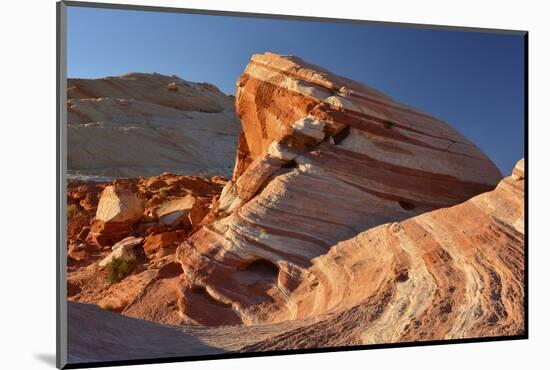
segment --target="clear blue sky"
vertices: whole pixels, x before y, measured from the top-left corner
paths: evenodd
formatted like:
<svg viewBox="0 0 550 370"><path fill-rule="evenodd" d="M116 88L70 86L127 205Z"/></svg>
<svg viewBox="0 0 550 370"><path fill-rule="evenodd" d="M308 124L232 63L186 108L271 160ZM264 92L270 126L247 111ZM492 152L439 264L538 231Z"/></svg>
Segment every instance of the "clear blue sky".
<svg viewBox="0 0 550 370"><path fill-rule="evenodd" d="M213 83L225 92L234 94L236 82L252 55L268 51L299 56L307 61L324 67L336 73L362 82L382 91L395 99L441 118L478 145L499 167L505 176L509 174L516 161L524 156L524 42L522 36L468 32L416 29L391 26L263 19L69 7L68 12L68 76L82 78L114 76L129 72L156 72L180 77L187 80Z"/></svg>

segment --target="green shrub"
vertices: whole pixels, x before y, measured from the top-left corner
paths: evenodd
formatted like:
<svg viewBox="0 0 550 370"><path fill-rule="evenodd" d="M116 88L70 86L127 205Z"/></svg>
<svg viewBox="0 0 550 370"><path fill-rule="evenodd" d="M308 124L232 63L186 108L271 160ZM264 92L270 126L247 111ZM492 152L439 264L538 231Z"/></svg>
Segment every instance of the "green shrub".
<svg viewBox="0 0 550 370"><path fill-rule="evenodd" d="M67 218L70 219L74 217L79 211L79 206L76 204L71 204L67 206Z"/></svg>
<svg viewBox="0 0 550 370"><path fill-rule="evenodd" d="M118 282L126 276L136 267L137 263L136 257L133 253L129 252L126 257L122 258L114 258L110 263L106 265L107 275L107 281L111 284Z"/></svg>

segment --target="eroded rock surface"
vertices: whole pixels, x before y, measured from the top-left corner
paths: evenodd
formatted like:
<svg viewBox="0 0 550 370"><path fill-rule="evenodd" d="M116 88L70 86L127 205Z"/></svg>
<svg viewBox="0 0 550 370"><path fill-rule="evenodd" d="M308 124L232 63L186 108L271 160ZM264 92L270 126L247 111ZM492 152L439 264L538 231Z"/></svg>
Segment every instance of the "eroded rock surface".
<svg viewBox="0 0 550 370"><path fill-rule="evenodd" d="M484 193L456 206L423 214L399 223L381 225L335 245L328 253L313 260L302 281L286 300L269 306L263 324L208 327L198 326L166 326L159 317L156 323L119 316L92 306L69 303L69 352L73 361L93 361L128 357L139 358L141 351L147 351L148 357L193 355L229 351L245 352L413 341L482 337L523 334L525 330L524 315L524 179L511 176L503 180L494 191ZM196 306L211 325L221 318L208 306ZM130 286L137 286L135 278L131 276ZM167 290L149 290L158 293Z"/></svg>
<svg viewBox="0 0 550 370"><path fill-rule="evenodd" d="M524 164L522 159L504 180L495 165L476 146L444 122L399 103L369 87L344 78L294 57L267 54L254 56L237 84L236 109L243 126L231 181L167 175L101 184L71 182L67 202L76 209L68 226L70 259L68 289L71 300L92 303L126 316L153 321L162 332L172 324L217 351L256 351L524 334ZM131 187L145 202L140 220L132 227L131 236L144 239L134 246L138 266L122 280L108 285L98 264L111 250L85 242L94 231L94 218L100 193L108 185ZM178 83L165 85L168 92L180 91ZM95 355L81 346L82 357ZM96 333L106 344L112 337ZM130 326L142 327L139 321L127 321ZM154 354L160 348L149 344Z"/></svg>
<svg viewBox="0 0 550 370"><path fill-rule="evenodd" d="M298 288L294 290L289 299L269 315L268 321L290 320L302 320L314 317L323 317L319 322L302 328L279 342L277 337L255 347L275 349L332 345L363 344L512 335L520 335L525 332L524 311L524 178L511 176L501 181L495 190L475 197L457 206L426 213L401 222L382 225L364 232L354 238L339 243L326 254L315 259ZM335 328L346 328L330 339L322 334Z"/></svg>
<svg viewBox="0 0 550 370"><path fill-rule="evenodd" d="M68 79L68 130L67 153L69 173L73 175L121 177L154 176L166 171L186 175L216 175L229 176L233 169L233 160L240 125L235 116L233 97L225 94L211 84L189 82L175 76L141 73L132 73L121 76L96 79Z"/></svg>
<svg viewBox="0 0 550 370"><path fill-rule="evenodd" d="M176 263L176 269L172 269L176 248L201 221L200 217L212 206L213 198L218 196L225 182L220 176L207 179L189 176L180 176L166 173L159 176L148 178L115 180L111 182L89 182L69 180L67 194L68 212L68 295L70 300L95 304L116 312L122 312L149 289L156 289L160 285L168 287L182 272L180 265ZM166 225L162 222L156 212L159 206L186 198L192 200L186 209L187 222ZM130 256L133 261L131 270L126 271L121 281L109 281L107 267L114 259L123 260ZM167 300L177 300L178 292L171 289L167 295ZM173 316L165 315L168 322L174 322ZM158 301L160 306L167 301ZM89 196L86 192L91 192L95 196ZM149 309L147 316L153 317ZM158 312L157 320L162 321ZM145 313L135 315L145 317Z"/></svg>
<svg viewBox="0 0 550 370"><path fill-rule="evenodd" d="M195 337L176 327L164 326L155 323L119 315L99 308L95 306L72 302L68 302L68 357L69 363L82 363L104 361L120 361L132 359L147 359L223 353L222 349L207 345Z"/></svg>
<svg viewBox="0 0 550 370"><path fill-rule="evenodd" d="M368 87L292 57L265 54L254 56L238 82L236 105L243 127L233 178L224 188L216 210L218 220L201 229L180 246L177 256L193 289L201 291L212 303L212 310L223 308L229 318L233 312L243 322L251 324L264 319L263 306L284 301L301 282L313 259L327 253L333 245L378 225L403 220L431 210L454 205L495 187L501 176L495 165L472 143L442 121L403 105ZM193 306L195 298L191 297L183 304Z"/></svg>

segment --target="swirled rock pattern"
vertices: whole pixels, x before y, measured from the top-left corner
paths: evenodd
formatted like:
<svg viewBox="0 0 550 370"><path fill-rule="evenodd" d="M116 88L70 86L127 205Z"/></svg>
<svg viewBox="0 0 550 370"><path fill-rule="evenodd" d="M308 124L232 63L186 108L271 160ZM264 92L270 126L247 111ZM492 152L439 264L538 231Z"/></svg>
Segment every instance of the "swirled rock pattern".
<svg viewBox="0 0 550 370"><path fill-rule="evenodd" d="M262 324L209 327L163 325L170 312L167 305L163 317L148 316L158 323L119 316L90 306L69 302L69 351L72 362L141 357L140 351L147 351L148 357L208 354L232 351L244 352L430 340L520 335L525 332L524 311L524 178L522 161L514 170L514 175L502 180L494 191L482 194L456 206L423 214L399 223L381 225L335 245L328 253L313 260L302 281L286 300L264 307L270 313ZM195 308L212 325L215 319L228 322L227 316L217 316L205 300ZM147 293L165 301L166 287L153 286ZM134 289L140 285L136 278L144 273L128 278L127 287ZM173 278L172 296L182 290ZM170 275L162 272L156 278L167 279ZM141 316L131 312L129 316Z"/></svg>
<svg viewBox="0 0 550 370"><path fill-rule="evenodd" d="M181 263L191 287L207 296L213 310L225 312L231 323L243 322L249 324L267 319L266 306L276 302L283 302L302 280L313 259L327 253L333 245L378 225L403 220L428 211L460 203L480 193L493 189L501 177L497 168L476 146L442 121L396 102L373 89L292 57L266 54L254 56L238 82L236 105L243 126L233 178L224 188L216 211L218 220L202 228L179 247L177 257ZM190 293L183 306L194 307L194 296Z"/></svg>
<svg viewBox="0 0 550 370"><path fill-rule="evenodd" d="M525 332L524 313L524 178L518 175L503 179L495 190L475 197L460 205L427 213L402 222L382 225L364 232L351 239L337 244L326 254L315 259L300 286L296 288L284 305L270 315L269 320L306 320L313 317L321 317L319 321L251 346L248 350L294 348L466 338L512 335L520 335Z"/></svg>
<svg viewBox="0 0 550 370"><path fill-rule="evenodd" d="M90 221L98 202L98 194L106 185L75 184L67 199L74 211L68 226L70 263L68 290L71 300L95 304L126 316L157 322L146 324L72 303L73 315L90 312L90 320L107 320L105 334L95 333L100 343L116 346L120 340L111 335L115 321L126 322L133 330L129 339L141 341L144 328L172 334L183 342L196 338L207 347L201 353L219 353L223 351L260 351L525 334L524 163L522 159L504 180L495 165L472 143L442 121L394 101L378 91L293 57L268 53L254 56L237 83L236 110L243 123L231 180L190 178L170 175L114 182L130 182L146 201L141 220L130 231L142 244L133 246L138 265L122 279L110 285L100 279L106 272L97 265L109 252L81 243L96 232ZM194 355L195 349L164 347L162 341L141 346L153 354ZM98 352L84 343L78 347L79 358L97 358ZM166 91L179 91L179 84L168 81ZM178 324L181 331L165 324ZM118 350L108 356L121 356Z"/></svg>

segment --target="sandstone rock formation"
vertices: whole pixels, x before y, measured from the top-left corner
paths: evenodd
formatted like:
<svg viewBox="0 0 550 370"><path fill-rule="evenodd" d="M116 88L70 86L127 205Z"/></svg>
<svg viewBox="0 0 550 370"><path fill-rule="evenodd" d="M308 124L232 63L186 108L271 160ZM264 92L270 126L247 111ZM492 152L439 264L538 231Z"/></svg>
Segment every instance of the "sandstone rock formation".
<svg viewBox="0 0 550 370"><path fill-rule="evenodd" d="M263 319L262 305L285 300L302 280L313 259L328 252L336 243L353 237L363 231L381 224L403 220L427 211L456 204L494 188L501 176L495 165L473 144L442 121L403 105L366 86L333 74L294 57L266 54L255 55L238 82L236 105L243 127L233 178L224 188L219 201L218 220L192 235L178 250L177 258L181 263L192 291L203 292L197 295L182 293L187 297L185 305L193 306L206 295L211 303L210 310L227 316L230 323L243 322L251 324Z"/></svg>
<svg viewBox="0 0 550 370"><path fill-rule="evenodd" d="M206 213L198 200L192 195L186 195L188 196L167 201L158 207L155 212L160 222L166 225L175 226L181 223L196 227L204 217Z"/></svg>
<svg viewBox="0 0 550 370"><path fill-rule="evenodd" d="M337 244L326 254L315 259L302 281L286 302L270 315L269 321L298 320L321 317L317 323L305 326L284 338L272 338L248 349L274 349L363 344L518 335L525 333L524 310L524 177L517 175L502 180L494 191L482 194L454 207L433 211L401 222L382 225L364 232L354 238ZM328 338L322 334L335 328L347 328L344 333ZM514 170L516 174L523 165L521 161Z"/></svg>
<svg viewBox="0 0 550 370"><path fill-rule="evenodd" d="M133 189L145 202L141 217L130 233L143 244L134 244L138 267L127 277L111 285L105 283L99 263L111 252L91 246L75 247L95 233L93 218L101 191L110 185L71 182L67 202L76 209L68 226L72 253L68 277L69 300L94 304L126 316L153 321L151 329L160 332L180 325L181 332L169 334L178 339L182 332L211 347L206 351L258 351L524 334L524 162L519 160L511 175L503 179L497 168L474 144L440 120L403 105L370 88L293 57L268 54L254 56L238 82L236 107L243 124L232 179L227 182L219 178L204 179L166 174L146 179L116 180L112 185ZM95 333L106 346L117 343L110 334L114 315L107 313L105 334ZM105 315L88 306L72 305L75 313L89 312L94 319L103 320ZM149 343L150 353L171 353L173 348ZM80 358L94 358L98 351L79 346ZM142 333L143 321L126 321L133 333ZM178 350L174 355L197 354L192 347ZM181 86L167 82L166 91L177 92Z"/></svg>
<svg viewBox="0 0 550 370"><path fill-rule="evenodd" d="M173 231L169 231L158 233L152 233L147 236L143 245L144 253L149 257L155 256L157 252L161 251L167 248L174 247L174 249L180 243L181 243L187 234L184 230L177 230Z"/></svg>
<svg viewBox="0 0 550 370"><path fill-rule="evenodd" d="M233 159L240 126L234 112L234 98L223 93L211 84L188 82L177 77L157 74L132 73L123 76L94 79L68 79L67 105L68 113L68 128L67 153L69 174L118 177L154 176L166 171L187 175L230 175L233 168Z"/></svg>
<svg viewBox="0 0 550 370"><path fill-rule="evenodd" d="M523 334L524 328L524 177L514 175L503 180L494 191L477 196L460 205L423 214L399 223L381 225L336 245L326 254L314 259L302 282L283 304L272 305L269 321L282 321L277 323L246 326L242 325L217 327L169 326L117 315L92 306L69 302L69 351L72 361L102 361L130 357L139 359L143 350L150 357L179 356L220 353L224 351L243 352L398 342L512 335ZM513 173L522 170L519 163Z"/></svg>

